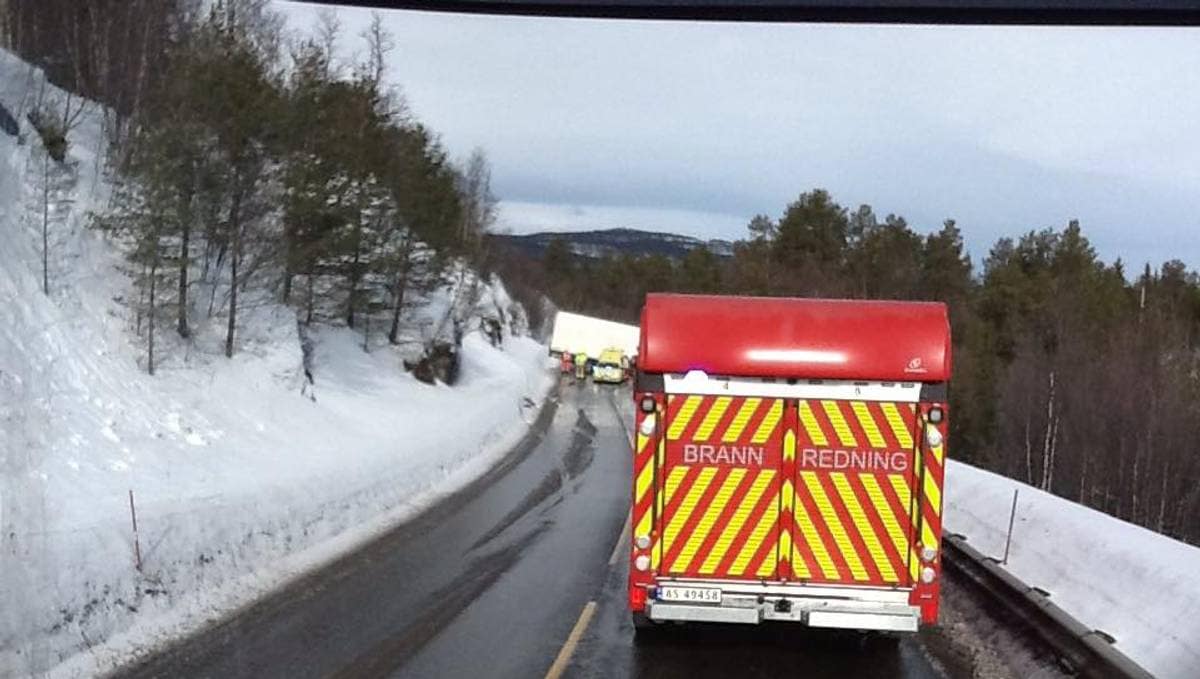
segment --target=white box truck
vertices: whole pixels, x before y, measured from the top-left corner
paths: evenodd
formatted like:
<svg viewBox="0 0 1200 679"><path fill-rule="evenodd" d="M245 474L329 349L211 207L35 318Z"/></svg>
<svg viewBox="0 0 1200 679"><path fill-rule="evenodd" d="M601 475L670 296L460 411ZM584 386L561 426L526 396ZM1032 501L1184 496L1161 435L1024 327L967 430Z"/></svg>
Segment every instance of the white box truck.
<svg viewBox="0 0 1200 679"><path fill-rule="evenodd" d="M589 359L595 361L605 349L620 348L626 356L632 358L637 354L640 331L638 326L620 323L563 311L558 311L555 320L550 345L551 355L559 355L564 352L574 355L585 352Z"/></svg>

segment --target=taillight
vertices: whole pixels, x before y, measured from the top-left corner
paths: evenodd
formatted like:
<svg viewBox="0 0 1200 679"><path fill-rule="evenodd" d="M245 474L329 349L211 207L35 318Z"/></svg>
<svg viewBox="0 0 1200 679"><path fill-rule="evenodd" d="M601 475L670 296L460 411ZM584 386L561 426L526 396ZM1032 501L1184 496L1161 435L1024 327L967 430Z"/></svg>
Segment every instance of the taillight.
<svg viewBox="0 0 1200 679"><path fill-rule="evenodd" d="M638 586L631 586L629 592L629 598L630 608L635 611L639 611L644 610L647 599L647 593L645 588Z"/></svg>

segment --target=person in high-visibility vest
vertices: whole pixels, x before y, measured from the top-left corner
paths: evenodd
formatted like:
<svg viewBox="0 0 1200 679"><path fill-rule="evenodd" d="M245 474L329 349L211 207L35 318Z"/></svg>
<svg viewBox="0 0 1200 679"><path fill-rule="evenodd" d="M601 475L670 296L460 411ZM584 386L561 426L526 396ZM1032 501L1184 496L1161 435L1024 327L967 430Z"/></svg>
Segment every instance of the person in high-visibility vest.
<svg viewBox="0 0 1200 679"><path fill-rule="evenodd" d="M586 379L587 373L587 366L588 358L587 354L582 352L575 355L575 367L576 377L578 380L582 380Z"/></svg>

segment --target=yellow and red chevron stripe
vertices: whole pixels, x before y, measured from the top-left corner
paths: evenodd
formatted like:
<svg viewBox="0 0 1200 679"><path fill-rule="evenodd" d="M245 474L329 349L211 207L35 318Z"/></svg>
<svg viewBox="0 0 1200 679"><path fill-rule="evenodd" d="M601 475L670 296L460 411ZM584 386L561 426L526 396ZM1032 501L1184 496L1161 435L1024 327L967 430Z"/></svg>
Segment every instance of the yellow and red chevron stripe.
<svg viewBox="0 0 1200 679"><path fill-rule="evenodd" d="M659 422L664 414L660 408L650 413L638 410L633 444L634 458L633 469L634 473L631 517L632 537L644 536L652 540L648 551L652 561L652 570L657 570L661 552L661 529L658 525L663 509L663 498L661 487L663 459L662 436L656 425L649 436L644 433L643 423L647 418ZM636 574L631 568L631 576Z"/></svg>
<svg viewBox="0 0 1200 679"><path fill-rule="evenodd" d="M784 400L766 398L683 395L668 397L664 451L667 471L663 487L663 532L661 566L662 573L699 577L760 579L776 577L782 478L779 461ZM701 458L695 452L702 446L706 452Z"/></svg>
<svg viewBox="0 0 1200 679"><path fill-rule="evenodd" d="M647 535L652 535L654 514L653 510L655 473L655 438L641 433L640 425L634 443L634 480L632 517L633 535Z"/></svg>
<svg viewBox="0 0 1200 679"><path fill-rule="evenodd" d="M798 465L793 519L797 529L791 558L796 578L817 582L895 585L910 583L916 563L910 503L912 480L913 445L916 419L914 404L901 403L833 400L801 400L797 402L797 438L801 461ZM903 452L904 469L806 468L804 461L815 459L816 451L847 450L890 455Z"/></svg>
<svg viewBox="0 0 1200 679"><path fill-rule="evenodd" d="M633 535L651 535L651 570L668 575L715 578L800 580L805 582L905 586L915 583L921 569L920 546L940 547L944 449L922 446L924 415L913 403L686 395L669 395L656 414L662 423L653 436L635 436ZM883 455L896 466L813 466L819 451L852 451L857 455Z"/></svg>
<svg viewBox="0 0 1200 679"><path fill-rule="evenodd" d="M922 515L920 541L923 546L928 546L938 549L941 532L942 491L944 480L944 442L947 437L947 424L943 421L938 427L943 443L938 446L925 446L922 464L924 469L924 477L920 482L923 498L921 503Z"/></svg>

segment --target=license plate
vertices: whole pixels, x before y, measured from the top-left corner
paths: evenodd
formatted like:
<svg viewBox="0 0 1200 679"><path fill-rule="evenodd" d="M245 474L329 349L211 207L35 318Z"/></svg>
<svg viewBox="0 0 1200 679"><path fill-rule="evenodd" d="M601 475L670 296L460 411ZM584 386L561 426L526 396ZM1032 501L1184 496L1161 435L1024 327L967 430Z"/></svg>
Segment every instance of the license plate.
<svg viewBox="0 0 1200 679"><path fill-rule="evenodd" d="M719 604L722 600L722 593L720 589L710 588L684 587L674 586L664 586L659 588L658 599L665 601L707 603Z"/></svg>

